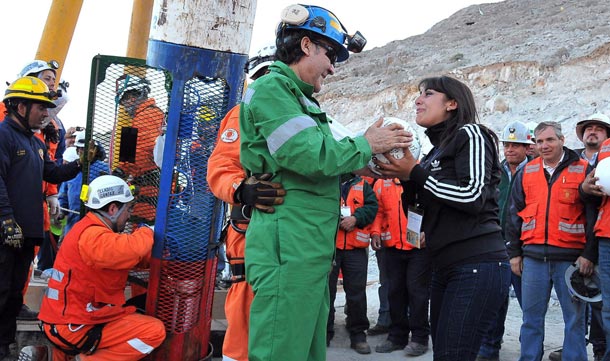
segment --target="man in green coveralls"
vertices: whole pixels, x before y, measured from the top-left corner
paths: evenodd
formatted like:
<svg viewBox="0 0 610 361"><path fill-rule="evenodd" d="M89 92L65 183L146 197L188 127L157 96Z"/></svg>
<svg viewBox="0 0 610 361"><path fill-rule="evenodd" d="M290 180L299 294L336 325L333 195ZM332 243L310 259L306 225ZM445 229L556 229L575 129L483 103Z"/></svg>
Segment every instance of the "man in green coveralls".
<svg viewBox="0 0 610 361"><path fill-rule="evenodd" d="M348 50L355 52L361 51L367 41L358 33L350 36L333 13L317 6L293 5L285 9L277 33L277 61L269 67L269 73L249 86L244 96L240 113L241 143L241 161L249 175L271 174L273 182L280 182L286 190L285 203L271 214L254 209L246 237L246 277L254 292L250 318L249 361L304 360L326 360L326 325L329 309L328 276L331 270L337 228L340 217L339 175L356 171L362 174L373 153L383 153L395 148L409 147L412 137L399 126L381 127L382 120L377 121L363 135L335 140L329 127L330 120L312 94L320 91L325 77L334 74L336 61L345 61L349 55Z"/></svg>

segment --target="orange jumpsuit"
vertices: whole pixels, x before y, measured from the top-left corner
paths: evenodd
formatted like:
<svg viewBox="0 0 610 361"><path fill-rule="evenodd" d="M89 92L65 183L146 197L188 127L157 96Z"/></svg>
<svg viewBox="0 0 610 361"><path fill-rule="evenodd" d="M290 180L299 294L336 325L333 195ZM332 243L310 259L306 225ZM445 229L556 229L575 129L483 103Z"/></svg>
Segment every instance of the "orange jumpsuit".
<svg viewBox="0 0 610 361"><path fill-rule="evenodd" d="M136 217L149 222L154 220L156 213L156 204L157 200L160 174L157 166L154 161L153 151L157 137L161 134L161 129L165 116L162 110L156 106L154 98L150 98L138 105L130 126L138 129L137 140L137 145L135 153L135 162L118 162L118 167L122 169L127 175L131 175L134 178L133 183L139 186L139 193L132 217ZM119 150L112 148L111 160L115 159L118 161L118 154ZM112 145L121 144L113 140ZM117 166L113 164L111 168L113 169ZM120 136L120 134L115 134L115 136Z"/></svg>
<svg viewBox="0 0 610 361"><path fill-rule="evenodd" d="M230 204L237 209L242 207L238 204L234 204L234 191L246 177L245 172L240 163L239 120L239 104L227 113L220 126L218 141L209 159L208 166L207 180L211 190L216 197ZM225 313L228 324L223 345L223 358L230 360L244 361L248 359L248 336L250 305L253 298L253 293L251 287L245 280L245 273L237 280L234 273L234 281L228 292L225 303ZM226 247L226 254L232 269L242 268L244 263L245 235L246 224L239 225L244 232L237 232L233 227L229 227L227 234Z"/></svg>
<svg viewBox="0 0 610 361"><path fill-rule="evenodd" d="M113 231L94 213L90 212L77 223L66 236L57 256L40 309L39 318L43 323L43 330L54 344L64 349L69 349L71 344L76 344L96 325L104 324L97 349L91 355L79 354L80 360L140 360L161 344L165 337L165 329L163 323L154 317L136 314L134 306L124 306L125 300L124 288L130 270L139 264L148 262L153 244L153 233L150 228L140 227L131 234L120 234ZM50 330L56 329L56 335Z"/></svg>

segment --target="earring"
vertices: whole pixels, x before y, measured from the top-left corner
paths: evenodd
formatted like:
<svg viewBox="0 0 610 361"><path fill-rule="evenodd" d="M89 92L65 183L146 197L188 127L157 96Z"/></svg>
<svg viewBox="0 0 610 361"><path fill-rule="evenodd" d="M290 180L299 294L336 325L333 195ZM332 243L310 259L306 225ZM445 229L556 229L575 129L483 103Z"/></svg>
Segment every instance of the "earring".
<svg viewBox="0 0 610 361"><path fill-rule="evenodd" d="M447 112L450 112L452 110L449 108L447 108Z"/></svg>

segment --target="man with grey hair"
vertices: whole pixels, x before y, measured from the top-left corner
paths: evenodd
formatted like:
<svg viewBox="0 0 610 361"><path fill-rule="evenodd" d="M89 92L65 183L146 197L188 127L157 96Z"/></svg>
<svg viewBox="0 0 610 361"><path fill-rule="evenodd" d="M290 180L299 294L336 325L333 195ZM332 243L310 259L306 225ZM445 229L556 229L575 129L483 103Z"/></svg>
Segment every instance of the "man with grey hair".
<svg viewBox="0 0 610 361"><path fill-rule="evenodd" d="M588 163L575 152L565 147L560 124L555 122L542 122L534 130L539 157L531 161L517 173L512 193L506 235L512 272L522 277L522 297L523 323L521 329L521 360L541 360L543 355L544 321L552 286L555 288L562 310L565 326L562 358L566 360L586 360L585 329L585 306L582 302L572 299L564 278L565 270L575 262L583 275L591 275L597 256L595 241L585 229L594 223L595 212L580 200L579 188L590 168Z"/></svg>

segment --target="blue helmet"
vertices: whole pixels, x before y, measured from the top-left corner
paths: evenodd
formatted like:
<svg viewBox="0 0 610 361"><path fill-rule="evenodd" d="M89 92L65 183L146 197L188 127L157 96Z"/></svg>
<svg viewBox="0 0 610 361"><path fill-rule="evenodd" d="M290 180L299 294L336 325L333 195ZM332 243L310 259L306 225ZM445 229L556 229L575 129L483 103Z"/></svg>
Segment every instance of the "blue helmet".
<svg viewBox="0 0 610 361"><path fill-rule="evenodd" d="M282 31L293 29L301 29L310 31L319 34L333 43L338 51L337 61L340 62L347 60L349 56L349 51L356 52L360 52L366 43L366 39L358 32L352 36L348 35L346 29L334 14L330 11L318 6L297 4L286 7L282 12L282 19L278 27L276 35L279 39L282 35Z"/></svg>

